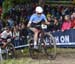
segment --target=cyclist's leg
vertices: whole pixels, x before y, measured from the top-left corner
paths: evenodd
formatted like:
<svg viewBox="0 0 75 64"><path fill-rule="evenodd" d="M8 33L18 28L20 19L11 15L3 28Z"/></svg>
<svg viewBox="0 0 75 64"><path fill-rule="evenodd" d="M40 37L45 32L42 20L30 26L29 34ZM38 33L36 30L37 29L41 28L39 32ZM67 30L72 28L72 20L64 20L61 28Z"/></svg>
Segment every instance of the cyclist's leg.
<svg viewBox="0 0 75 64"><path fill-rule="evenodd" d="M31 29L34 33L34 46L38 45L37 44L38 37L39 31L37 28L30 28L30 31Z"/></svg>
<svg viewBox="0 0 75 64"><path fill-rule="evenodd" d="M6 47L9 43L9 39L6 39L2 41L3 46L2 47L2 48L6 48Z"/></svg>
<svg viewBox="0 0 75 64"><path fill-rule="evenodd" d="M3 46L1 47L4 48L6 47L6 42L2 41Z"/></svg>

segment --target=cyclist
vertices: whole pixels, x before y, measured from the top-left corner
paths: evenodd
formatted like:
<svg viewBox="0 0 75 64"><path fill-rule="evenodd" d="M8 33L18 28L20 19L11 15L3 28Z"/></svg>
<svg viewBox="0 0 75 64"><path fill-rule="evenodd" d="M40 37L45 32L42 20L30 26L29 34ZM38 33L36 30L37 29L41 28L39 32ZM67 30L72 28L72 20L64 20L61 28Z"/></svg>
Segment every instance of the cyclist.
<svg viewBox="0 0 75 64"><path fill-rule="evenodd" d="M1 40L3 45L2 48L5 48L7 44L11 41L12 33L9 27L7 27L0 35Z"/></svg>
<svg viewBox="0 0 75 64"><path fill-rule="evenodd" d="M35 12L37 13L35 13L31 16L29 21L27 27L29 27L29 28L34 34L34 49L35 49L39 48L37 46L38 34L40 31L40 29L38 29L40 24L42 21L43 19L45 22L45 24L49 24L51 23L47 21L46 17L43 13L43 8L40 6L38 6L35 8ZM41 28L41 27L40 26L40 28Z"/></svg>

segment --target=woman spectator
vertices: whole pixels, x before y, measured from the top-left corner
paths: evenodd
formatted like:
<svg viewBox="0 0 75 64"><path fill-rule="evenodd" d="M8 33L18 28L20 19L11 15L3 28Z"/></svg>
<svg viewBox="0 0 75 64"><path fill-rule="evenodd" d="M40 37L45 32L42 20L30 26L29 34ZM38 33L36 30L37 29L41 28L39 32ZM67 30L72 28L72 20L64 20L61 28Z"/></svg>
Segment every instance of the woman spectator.
<svg viewBox="0 0 75 64"><path fill-rule="evenodd" d="M62 25L62 29L61 27L62 31L69 30L71 27L71 21L69 15L65 15L64 21Z"/></svg>
<svg viewBox="0 0 75 64"><path fill-rule="evenodd" d="M14 41L14 45L17 46L19 45L19 38L20 34L19 30L15 27L13 29L13 34L12 34Z"/></svg>
<svg viewBox="0 0 75 64"><path fill-rule="evenodd" d="M75 28L75 11L71 16L71 26L74 30Z"/></svg>

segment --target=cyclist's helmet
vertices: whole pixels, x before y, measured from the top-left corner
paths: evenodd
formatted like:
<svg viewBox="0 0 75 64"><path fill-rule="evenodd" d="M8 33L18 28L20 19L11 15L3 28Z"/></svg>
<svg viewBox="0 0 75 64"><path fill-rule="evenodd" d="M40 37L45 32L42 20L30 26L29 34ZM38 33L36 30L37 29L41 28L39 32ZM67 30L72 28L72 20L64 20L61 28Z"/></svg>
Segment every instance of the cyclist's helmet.
<svg viewBox="0 0 75 64"><path fill-rule="evenodd" d="M41 6L37 6L35 10L37 14L38 13L43 13L43 8Z"/></svg>

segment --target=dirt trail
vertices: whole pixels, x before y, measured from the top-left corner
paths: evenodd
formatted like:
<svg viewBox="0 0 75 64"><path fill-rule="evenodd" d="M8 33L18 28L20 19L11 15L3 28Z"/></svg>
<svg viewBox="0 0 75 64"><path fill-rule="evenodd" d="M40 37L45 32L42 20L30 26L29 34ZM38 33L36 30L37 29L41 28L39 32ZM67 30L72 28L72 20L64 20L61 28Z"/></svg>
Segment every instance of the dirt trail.
<svg viewBox="0 0 75 64"><path fill-rule="evenodd" d="M37 59L39 60L31 60L31 63L28 64L75 64L75 49L59 49L61 50L58 49L57 55L55 60L40 59L41 60Z"/></svg>
<svg viewBox="0 0 75 64"><path fill-rule="evenodd" d="M41 56L37 55L42 59L33 59L29 56L25 53L27 52L21 53L20 52L16 55L18 55L18 58L5 61L6 62L2 64L75 64L75 49L58 49L57 51L57 55L55 60L49 60L45 58L42 57L44 56ZM19 58L19 56L20 56L20 57Z"/></svg>
<svg viewBox="0 0 75 64"><path fill-rule="evenodd" d="M54 60L41 59L40 60L38 59L38 60L30 59L30 58L27 58L27 60L29 60L27 61L28 62L27 64L75 64L75 54L73 54L74 56L71 56L71 55L60 55L60 56L57 56L57 58ZM29 61L29 62L28 61Z"/></svg>

